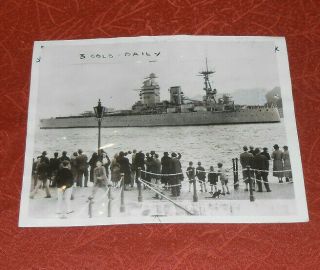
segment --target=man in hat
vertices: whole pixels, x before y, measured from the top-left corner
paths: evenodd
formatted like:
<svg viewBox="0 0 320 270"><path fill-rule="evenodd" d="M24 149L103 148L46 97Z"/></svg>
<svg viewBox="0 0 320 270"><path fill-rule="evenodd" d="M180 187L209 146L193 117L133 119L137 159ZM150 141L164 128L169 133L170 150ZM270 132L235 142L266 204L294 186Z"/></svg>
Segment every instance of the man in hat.
<svg viewBox="0 0 320 270"><path fill-rule="evenodd" d="M62 155L60 158L60 163L62 167L62 162L65 161L69 161L70 163L70 159L67 155L67 153L68 152L64 151L63 150Z"/></svg>
<svg viewBox="0 0 320 270"><path fill-rule="evenodd" d="M50 159L50 175L51 183L50 187L54 187L55 185L55 180L57 173L59 169L60 163L60 161L58 157L58 153L56 151L54 154L54 157Z"/></svg>
<svg viewBox="0 0 320 270"><path fill-rule="evenodd" d="M189 165L187 168L186 172L189 182L189 192L191 192L191 186L195 180L195 169L193 165L193 162L191 161L190 160Z"/></svg>
<svg viewBox="0 0 320 270"><path fill-rule="evenodd" d="M170 177L165 174L170 174L171 168L171 159L168 152L164 152L163 157L161 159L161 174L163 174L161 178L161 183L165 185L166 187L169 183Z"/></svg>
<svg viewBox="0 0 320 270"><path fill-rule="evenodd" d="M75 158L77 171L77 186L82 187L82 183L83 175L85 179L84 186L87 187L88 179L88 159L81 149L79 149L78 152L78 156Z"/></svg>
<svg viewBox="0 0 320 270"><path fill-rule="evenodd" d="M254 147L253 146L249 146L249 150L250 148L249 153L250 153L254 156L255 155L254 151Z"/></svg>
<svg viewBox="0 0 320 270"><path fill-rule="evenodd" d="M271 160L270 154L268 153L268 149L269 148L265 147L263 148L263 152L260 153L265 156L266 156L268 160Z"/></svg>
<svg viewBox="0 0 320 270"><path fill-rule="evenodd" d="M50 195L48 176L49 166L44 159L42 160L41 161L41 157L38 158L37 173L37 183L33 191L31 192L30 197L32 200L38 191L41 185L45 186L46 196L45 198L51 198L51 193Z"/></svg>
<svg viewBox="0 0 320 270"><path fill-rule="evenodd" d="M145 155L142 151L141 149L139 152L135 154L134 164L135 164L134 166L136 170L136 174L135 172L136 178L136 180L137 182L138 174L139 167L141 170L145 170ZM145 173L141 173L141 177L144 181L145 179Z"/></svg>
<svg viewBox="0 0 320 270"><path fill-rule="evenodd" d="M171 174L176 174L171 177L172 192L172 196L176 197L180 196L181 182L181 178L182 170L180 161L176 153L172 153L171 156L171 161L172 167Z"/></svg>
<svg viewBox="0 0 320 270"><path fill-rule="evenodd" d="M266 156L262 155L262 154L259 149L260 148L256 148L255 151L255 155L253 161L253 167L255 170L256 180L257 182L258 192L262 192L262 182L263 182L267 191L267 192L271 192L268 181L269 162Z"/></svg>
<svg viewBox="0 0 320 270"><path fill-rule="evenodd" d="M273 146L274 150L272 154L273 164L273 176L278 177L279 183L283 183L282 179L284 175L283 170L283 162L282 157L283 159L283 153L279 148L278 144L276 144Z"/></svg>
<svg viewBox="0 0 320 270"><path fill-rule="evenodd" d="M49 167L50 162L48 157L47 156L46 157L47 153L46 151L43 151L41 157L40 155L41 161L41 162L45 162Z"/></svg>
<svg viewBox="0 0 320 270"><path fill-rule="evenodd" d="M146 166L146 171L147 171L145 180L150 183L151 181L152 176L153 178L153 155L152 157L151 153L146 153L146 158L145 162Z"/></svg>
<svg viewBox="0 0 320 270"><path fill-rule="evenodd" d="M282 156L284 168L284 176L286 180L286 182L288 182L292 183L292 175L291 166L290 157L289 153L288 146L283 146L283 154Z"/></svg>
<svg viewBox="0 0 320 270"><path fill-rule="evenodd" d="M123 151L120 151L119 156L117 160L120 166L120 173L123 173L124 175L124 176L123 180L122 185L124 185L124 189L127 190L128 186L131 182L130 178L131 176L130 165L129 160L125 155Z"/></svg>
<svg viewBox="0 0 320 270"><path fill-rule="evenodd" d="M248 182L249 173L247 167L248 166L250 166L252 170L253 160L254 157L252 153L248 152L248 147L244 145L243 150L244 152L240 154L240 163L242 167L242 169L243 179L246 185L245 191L248 191L248 187L249 181ZM253 172L251 169L250 172L251 177L253 177Z"/></svg>

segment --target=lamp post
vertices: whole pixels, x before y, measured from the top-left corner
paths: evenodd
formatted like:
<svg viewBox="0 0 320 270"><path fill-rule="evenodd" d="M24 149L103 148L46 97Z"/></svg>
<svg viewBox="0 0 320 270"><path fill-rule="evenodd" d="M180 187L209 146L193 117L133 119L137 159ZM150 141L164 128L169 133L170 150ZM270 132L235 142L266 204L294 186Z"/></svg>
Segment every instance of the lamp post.
<svg viewBox="0 0 320 270"><path fill-rule="evenodd" d="M98 121L98 156L100 152L101 140L101 125L102 119L104 115L105 109L106 109L105 107L101 105L101 102L99 98L98 103L98 105L94 107L94 109L95 115Z"/></svg>

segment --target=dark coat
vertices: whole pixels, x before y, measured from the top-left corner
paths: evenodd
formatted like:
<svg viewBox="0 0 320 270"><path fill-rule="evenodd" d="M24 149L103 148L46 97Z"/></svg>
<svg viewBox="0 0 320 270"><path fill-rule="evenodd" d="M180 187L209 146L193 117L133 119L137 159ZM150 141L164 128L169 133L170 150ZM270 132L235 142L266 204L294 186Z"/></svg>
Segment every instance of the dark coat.
<svg viewBox="0 0 320 270"><path fill-rule="evenodd" d="M195 168L190 166L188 167L186 172L189 180L190 180L194 179L195 175Z"/></svg>
<svg viewBox="0 0 320 270"><path fill-rule="evenodd" d="M271 160L271 157L269 153L267 152L261 152L262 155L266 156L268 160Z"/></svg>
<svg viewBox="0 0 320 270"><path fill-rule="evenodd" d="M105 167L107 177L109 174L109 166L111 165L111 161L109 157L107 156L106 155L107 162L102 165Z"/></svg>
<svg viewBox="0 0 320 270"><path fill-rule="evenodd" d="M78 170L84 171L85 170L88 168L87 161L87 156L83 154L79 155L75 158L76 162L76 166Z"/></svg>
<svg viewBox="0 0 320 270"><path fill-rule="evenodd" d="M38 179L42 180L46 180L48 178L49 174L49 165L45 162L41 162L41 160L37 167L37 171Z"/></svg>
<svg viewBox="0 0 320 270"><path fill-rule="evenodd" d="M61 164L63 161L69 161L70 163L70 158L67 156L61 156L59 159Z"/></svg>
<svg viewBox="0 0 320 270"><path fill-rule="evenodd" d="M182 167L180 161L177 157L175 157L171 159L171 173L173 174L182 173ZM179 180L183 180L184 177L183 174L179 174L179 175L172 176L172 177L177 179Z"/></svg>
<svg viewBox="0 0 320 270"><path fill-rule="evenodd" d="M257 170L264 170L269 171L269 162L266 156L265 156L260 153L256 155L255 154L253 161L253 168ZM262 172L267 174L269 172Z"/></svg>
<svg viewBox="0 0 320 270"><path fill-rule="evenodd" d="M198 166L196 169L196 176L197 176L199 180L204 181L206 179L206 175L205 170L202 166Z"/></svg>
<svg viewBox="0 0 320 270"><path fill-rule="evenodd" d="M240 163L242 167L242 168L246 168L248 166L252 167L253 165L253 161L254 157L252 153L247 152L243 152L245 153L240 154Z"/></svg>
<svg viewBox="0 0 320 270"><path fill-rule="evenodd" d="M163 156L161 159L162 170L162 174L167 174L171 173L171 168L170 170L171 164L171 158L168 156Z"/></svg>
<svg viewBox="0 0 320 270"><path fill-rule="evenodd" d="M40 156L41 162L45 162L48 166L50 163L49 158L45 156L40 155L42 156Z"/></svg>
<svg viewBox="0 0 320 270"><path fill-rule="evenodd" d="M145 157L144 153L140 152L139 152L137 153L136 153L134 161L134 166L135 168L139 168L140 167L142 169L146 168L145 167Z"/></svg>
<svg viewBox="0 0 320 270"><path fill-rule="evenodd" d="M124 183L126 184L130 184L131 182L131 175L129 159L125 157L119 157L117 160L120 166L120 173L124 173Z"/></svg>
<svg viewBox="0 0 320 270"><path fill-rule="evenodd" d="M171 165L172 159L168 156L163 156L161 159L161 173L164 174L170 174L172 173L171 169ZM161 176L161 182L164 184L168 183L169 179L170 181L170 176Z"/></svg>
<svg viewBox="0 0 320 270"><path fill-rule="evenodd" d="M94 156L93 154L89 161L89 164L92 170L96 167L97 160L98 161L99 161L99 157L96 153Z"/></svg>
<svg viewBox="0 0 320 270"><path fill-rule="evenodd" d="M154 158L153 161L154 172L158 174L162 173L161 172L161 163L159 159L158 158Z"/></svg>
<svg viewBox="0 0 320 270"><path fill-rule="evenodd" d="M51 175L53 171L54 172L58 170L59 170L60 162L61 161L57 158L51 158L50 161L50 173Z"/></svg>
<svg viewBox="0 0 320 270"><path fill-rule="evenodd" d="M176 174L177 173L181 173L182 171L181 164L179 160L180 159L174 158L172 160L173 169L172 172Z"/></svg>
<svg viewBox="0 0 320 270"><path fill-rule="evenodd" d="M218 175L214 172L209 172L208 175L208 182L213 185L215 185L217 183L218 179Z"/></svg>
<svg viewBox="0 0 320 270"><path fill-rule="evenodd" d="M57 172L56 181L57 187L60 188L63 186L66 186L67 188L72 187L74 182L72 173L70 169L66 168L62 168Z"/></svg>

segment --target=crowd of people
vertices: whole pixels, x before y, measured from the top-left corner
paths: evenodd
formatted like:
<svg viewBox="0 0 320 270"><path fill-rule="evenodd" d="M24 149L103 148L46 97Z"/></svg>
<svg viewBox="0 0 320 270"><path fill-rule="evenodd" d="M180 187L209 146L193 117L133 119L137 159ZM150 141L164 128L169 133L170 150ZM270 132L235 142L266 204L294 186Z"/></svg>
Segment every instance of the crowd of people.
<svg viewBox="0 0 320 270"><path fill-rule="evenodd" d="M96 192L98 187L103 187L112 186L116 188L123 184L125 190L131 190L139 178L145 184L143 188L152 188L159 189L163 188L171 192L171 196L178 197L181 195L181 182L184 178L184 174L181 163L181 154L173 152L164 152L162 158L154 151L146 153L134 150L126 152L122 151L116 154L110 159L108 155L105 151L101 150L92 154L90 158L80 149L69 157L66 151L63 151L61 157L57 152L49 159L45 150L33 163L33 172L34 186L29 197L33 198L41 186L46 190L46 198L50 198L51 196L49 187L57 187L58 191L58 211L60 211L63 196L68 200L73 198L72 189L74 185L78 187L88 187L88 181L93 182L92 197ZM243 151L240 155L240 163L242 167L242 172L246 185L245 191L248 191L249 177L253 180L253 190L257 185L257 191L262 192L263 183L267 192L271 192L268 181L269 167L270 160L273 160L273 175L279 179L279 183L283 183L283 177L288 182L292 182L292 175L288 147L284 146L282 152L277 144L273 146L274 150L270 156L267 148L257 148L244 146ZM208 192L206 182L210 185L212 194L218 191L218 185L221 184L222 195L230 194L228 183L228 179L229 169L224 167L220 161L217 165L217 170L212 166L206 171L199 160L195 168L191 160L185 172L189 182L189 193L193 185L199 183L200 188L200 192ZM161 197L157 192L154 198L160 199ZM70 212L70 205L67 205L67 212Z"/></svg>
<svg viewBox="0 0 320 270"><path fill-rule="evenodd" d="M283 183L283 178L285 178L286 182L292 182L292 176L290 158L289 153L288 146L283 146L283 151L279 149L281 148L275 143L271 157L266 147L262 148L262 152L259 148L250 147L244 146L243 149L244 152L240 154L240 161L242 168L243 179L245 180L246 186L246 191L248 191L249 177L253 179L253 191L257 185L258 192L263 192L263 183L267 192L271 192L269 185L268 177L269 173L269 165L271 158L273 161L273 176L278 178L279 183Z"/></svg>

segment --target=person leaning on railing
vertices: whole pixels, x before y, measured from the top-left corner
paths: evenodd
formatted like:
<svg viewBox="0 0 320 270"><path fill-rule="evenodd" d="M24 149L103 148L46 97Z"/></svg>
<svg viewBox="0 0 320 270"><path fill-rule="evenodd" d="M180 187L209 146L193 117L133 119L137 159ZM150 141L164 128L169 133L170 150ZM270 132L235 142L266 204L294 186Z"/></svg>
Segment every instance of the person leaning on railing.
<svg viewBox="0 0 320 270"><path fill-rule="evenodd" d="M255 154L253 162L253 168L255 171L256 179L258 190L258 192L262 192L262 181L264 184L267 192L271 192L268 181L269 162L267 157L260 152L259 148L256 148L255 150Z"/></svg>
<svg viewBox="0 0 320 270"><path fill-rule="evenodd" d="M244 145L243 150L244 152L240 154L240 163L242 167L242 169L243 179L246 185L245 191L248 191L248 187L249 181L248 182L249 177L249 173L250 173L251 178L253 176L252 171L248 172L247 167L248 166L252 167L253 163L253 159L254 157L252 153L248 152L248 147Z"/></svg>
<svg viewBox="0 0 320 270"><path fill-rule="evenodd" d="M195 180L195 169L193 165L193 162L191 161L190 160L189 165L187 168L186 172L189 182L189 192L191 192L191 187L193 183Z"/></svg>
<svg viewBox="0 0 320 270"><path fill-rule="evenodd" d="M102 188L107 189L107 187L111 187L112 185L111 181L109 181L108 177L107 179L106 170L101 161L97 161L96 163L96 167L94 170L94 183L92 191L92 194L89 198L89 199L93 199L98 189L98 188Z"/></svg>

